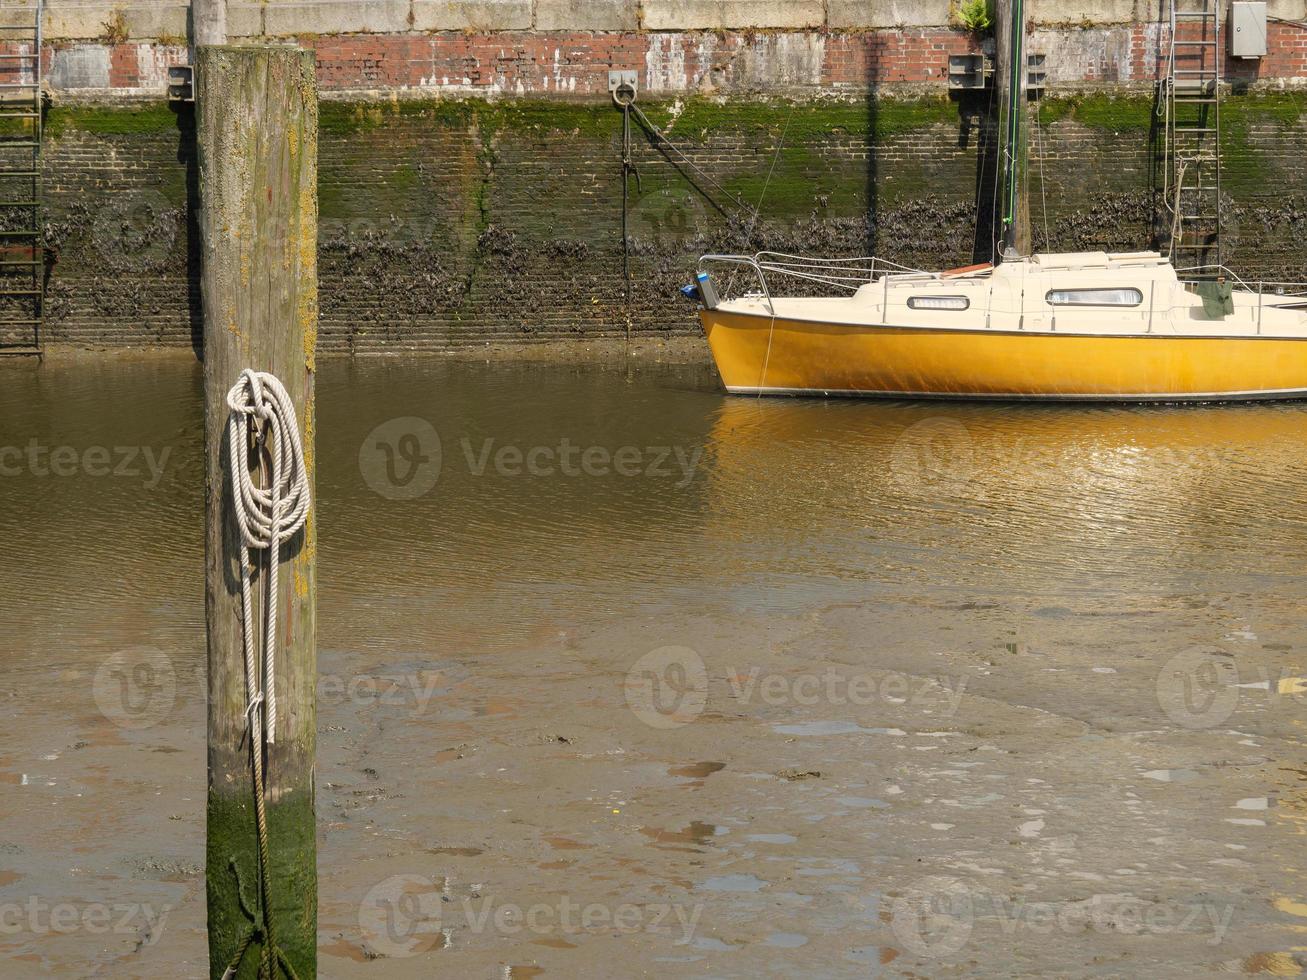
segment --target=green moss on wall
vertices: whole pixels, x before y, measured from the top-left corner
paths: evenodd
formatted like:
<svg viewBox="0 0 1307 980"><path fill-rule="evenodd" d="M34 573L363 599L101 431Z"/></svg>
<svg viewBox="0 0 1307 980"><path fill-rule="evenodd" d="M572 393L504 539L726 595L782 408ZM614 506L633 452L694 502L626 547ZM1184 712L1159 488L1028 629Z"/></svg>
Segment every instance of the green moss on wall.
<svg viewBox="0 0 1307 980"><path fill-rule="evenodd" d="M1152 97L1135 95L1119 96L1103 94L1078 94L1067 96L1053 96L1042 99L1038 106L1040 120L1045 125L1068 120L1072 120L1089 128L1117 132L1133 130L1146 134L1152 126L1153 102Z"/></svg>
<svg viewBox="0 0 1307 980"><path fill-rule="evenodd" d="M1222 127L1227 128L1232 123L1237 126L1249 120L1256 119L1269 122L1273 121L1285 126L1298 125L1307 111L1307 93L1300 91L1287 92L1272 92L1227 96L1222 101Z"/></svg>
<svg viewBox="0 0 1307 980"><path fill-rule="evenodd" d="M323 319L336 345L381 350L412 337L432 344L537 331L539 336L607 329L621 296L621 113L605 98L582 101L455 99L320 103L319 185ZM636 329L666 328L665 302L701 252L768 247L830 255L881 254L926 268L966 263L978 236L976 196L994 186L992 156L981 161L988 96L891 98L835 97L798 102L758 97L657 99L645 93L638 104L681 152L651 144L636 126L634 155L642 186L630 181L630 222ZM186 224L189 110L157 102L121 107L55 106L49 114L50 145L45 160L48 240L62 250L51 290L52 336L100 338L148 330L191 343ZM1150 130L1158 121L1150 92L1049 94L1039 105L1045 160L1032 160L1029 186L1037 233L1056 249L1147 248L1157 207ZM1307 157L1307 91L1229 95L1223 102L1223 191L1231 216L1226 239L1229 261L1243 271L1300 277L1303 160ZM129 326L104 326L107 309Z"/></svg>
<svg viewBox="0 0 1307 980"><path fill-rule="evenodd" d="M1151 129L1157 108L1154 96L1141 94L1119 95L1089 93L1064 96L1047 96L1038 103L1039 118L1045 125L1070 119L1090 128L1117 132L1135 130L1146 132ZM1250 122L1273 123L1296 126L1307 111L1307 92L1275 92L1248 94L1226 94L1221 103L1222 127L1226 135L1237 136Z"/></svg>
<svg viewBox="0 0 1307 980"><path fill-rule="evenodd" d="M1307 111L1307 94L1292 92L1230 97L1222 100L1221 115L1222 143L1222 190L1236 198L1285 192L1300 182L1300 170L1296 162L1286 163L1282 154L1271 153L1268 148L1290 139L1287 131L1300 126Z"/></svg>
<svg viewBox="0 0 1307 980"><path fill-rule="evenodd" d="M671 134L690 140L711 132L784 129L795 142L807 142L826 134L865 135L872 132L879 139L935 125L958 125L960 103L943 95L909 99L844 100L800 103L762 99L719 100L705 97L638 103L648 117ZM372 131L406 120L419 120L441 126L466 127L475 117L482 128L511 131L556 131L603 137L613 133L619 113L611 103L529 100L431 99L366 103L325 101L320 106L320 132L339 136ZM53 106L47 114L46 125L51 136L74 130L103 135L175 131L178 113L191 110L161 101L125 106ZM1045 125L1070 118L1088 127L1118 131L1133 129L1146 130L1152 125L1153 99L1147 95L1078 94L1043 98L1038 110ZM1272 121L1285 125L1296 125L1307 110L1307 94L1296 91L1227 96L1223 101L1223 123L1228 128L1249 120Z"/></svg>
<svg viewBox="0 0 1307 980"><path fill-rule="evenodd" d="M163 101L137 105L108 107L90 106L52 106L48 112L45 121L47 133L55 138L69 131L78 131L98 135L120 135L176 131L178 127L178 113L193 111L188 107L174 107Z"/></svg>
<svg viewBox="0 0 1307 980"><path fill-rule="evenodd" d="M376 130L407 119L422 120L445 126L461 127L468 125L472 115L482 103L478 100L461 100L434 99L430 100L391 100L371 103L324 101L319 104L319 131L324 135L344 136Z"/></svg>
<svg viewBox="0 0 1307 980"><path fill-rule="evenodd" d="M766 99L733 99L727 102L701 96L680 100L642 100L637 105L651 121L672 136L693 140L709 133L736 130L783 130L798 143L830 134L888 136L937 124L956 125L959 119L958 102L945 97L925 97L917 99L843 100L798 103ZM608 101L571 102L545 99L467 100L411 100L368 103L323 102L319 113L322 133L341 136L372 131L405 119L419 119L440 125L464 127L475 117L479 126L488 131L573 133L589 137L610 137L620 124L620 112Z"/></svg>
<svg viewBox="0 0 1307 980"><path fill-rule="evenodd" d="M726 102L705 98L695 98L675 103L652 103L642 107L650 119L673 135L694 140L710 133L734 130L784 130L788 141L807 142L831 135L865 136L874 132L878 139L935 125L957 125L960 119L958 102L942 96L905 99L846 100L797 103L773 100L733 100Z"/></svg>

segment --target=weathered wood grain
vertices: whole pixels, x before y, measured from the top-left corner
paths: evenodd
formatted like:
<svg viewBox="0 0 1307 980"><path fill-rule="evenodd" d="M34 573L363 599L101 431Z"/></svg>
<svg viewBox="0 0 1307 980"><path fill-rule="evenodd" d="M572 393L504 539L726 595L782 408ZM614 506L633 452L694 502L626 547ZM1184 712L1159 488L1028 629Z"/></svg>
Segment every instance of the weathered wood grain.
<svg viewBox="0 0 1307 980"><path fill-rule="evenodd" d="M229 498L225 395L246 367L274 373L291 393L299 420L311 486L314 476L314 357L317 324L316 237L317 97L312 53L289 47L204 47L199 50L195 72L202 264L206 465L206 600L208 667L208 915L211 973L220 977L250 925L236 901L237 869L244 893L252 904L259 891L250 753L244 744L246 695L241 644L239 539ZM316 975L316 859L314 824L315 682L315 510L311 510L305 528L282 548L279 584L278 725L266 765L273 911L278 942L302 978ZM239 976L252 976L258 951L249 952Z"/></svg>

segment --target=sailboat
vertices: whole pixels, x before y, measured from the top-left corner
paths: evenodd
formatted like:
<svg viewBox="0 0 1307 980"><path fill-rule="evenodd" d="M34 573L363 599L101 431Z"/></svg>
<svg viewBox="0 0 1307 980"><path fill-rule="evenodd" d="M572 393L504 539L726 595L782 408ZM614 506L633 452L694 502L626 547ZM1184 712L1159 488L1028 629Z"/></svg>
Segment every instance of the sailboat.
<svg viewBox="0 0 1307 980"><path fill-rule="evenodd" d="M701 257L696 286L703 327L724 387L732 394L1131 401L1226 401L1307 397L1307 286L1288 283L1246 283L1221 265L1179 273L1168 256L1156 251L1021 254L1017 250L1020 107L1024 86L1015 66L1024 65L1021 2L1008 8L1008 79L1003 139L1004 205L1000 261L941 271L911 269L878 259L814 259L772 252ZM794 296L776 295L771 286L782 278L803 285ZM741 275L749 284L741 297L729 297L730 284ZM835 295L809 295L828 286Z"/></svg>

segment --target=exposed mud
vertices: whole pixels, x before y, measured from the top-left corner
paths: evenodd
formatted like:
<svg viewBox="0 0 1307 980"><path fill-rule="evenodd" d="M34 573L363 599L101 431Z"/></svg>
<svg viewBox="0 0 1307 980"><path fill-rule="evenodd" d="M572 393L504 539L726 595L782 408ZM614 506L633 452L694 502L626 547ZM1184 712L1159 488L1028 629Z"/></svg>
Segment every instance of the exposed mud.
<svg viewBox="0 0 1307 980"><path fill-rule="evenodd" d="M1192 976L1298 972L1307 888L1296 860L1307 801L1301 718L1307 671L1301 639L1307 428L1299 405L1171 409L883 404L726 398L703 363L559 365L363 359L324 361L318 391L320 975L325 977ZM0 364L0 448L4 446L0 573L0 972L7 976L194 976L204 974L204 690L199 367L186 358L50 358L44 366ZM439 435L409 472L388 468L375 445L406 433L420 417Z"/></svg>

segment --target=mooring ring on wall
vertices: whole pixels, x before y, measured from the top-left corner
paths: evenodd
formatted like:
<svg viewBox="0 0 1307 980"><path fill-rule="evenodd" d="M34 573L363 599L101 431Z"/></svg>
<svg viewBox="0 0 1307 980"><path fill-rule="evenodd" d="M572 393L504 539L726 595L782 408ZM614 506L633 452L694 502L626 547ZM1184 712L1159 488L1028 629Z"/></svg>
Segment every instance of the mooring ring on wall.
<svg viewBox="0 0 1307 980"><path fill-rule="evenodd" d="M615 69L608 72L608 89L617 107L625 109L632 105L636 100L638 85L638 71L630 69Z"/></svg>
<svg viewBox="0 0 1307 980"><path fill-rule="evenodd" d="M612 97L616 105L620 108L625 108L633 104L636 99L636 90L634 86L626 83L623 83L613 90Z"/></svg>

